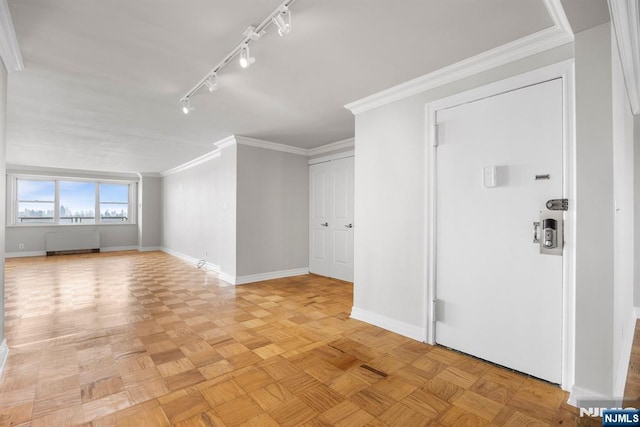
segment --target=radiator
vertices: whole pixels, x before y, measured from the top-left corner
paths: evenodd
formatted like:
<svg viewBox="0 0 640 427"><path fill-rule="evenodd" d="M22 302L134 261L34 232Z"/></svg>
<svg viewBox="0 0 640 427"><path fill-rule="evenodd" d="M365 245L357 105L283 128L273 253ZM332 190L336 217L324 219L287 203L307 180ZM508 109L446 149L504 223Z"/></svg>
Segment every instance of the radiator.
<svg viewBox="0 0 640 427"><path fill-rule="evenodd" d="M45 248L48 255L68 253L95 252L99 252L100 244L98 231L71 231L69 232L60 232L46 233L45 238Z"/></svg>

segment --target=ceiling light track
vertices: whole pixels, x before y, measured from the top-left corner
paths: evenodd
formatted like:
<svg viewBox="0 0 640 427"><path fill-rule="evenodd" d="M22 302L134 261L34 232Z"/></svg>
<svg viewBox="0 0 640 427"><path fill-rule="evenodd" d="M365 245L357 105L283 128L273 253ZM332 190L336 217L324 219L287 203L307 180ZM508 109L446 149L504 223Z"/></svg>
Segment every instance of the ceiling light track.
<svg viewBox="0 0 640 427"><path fill-rule="evenodd" d="M180 100L184 113L188 114L193 108L190 103L190 98L203 88L207 88L212 93L218 89L217 77L219 72L236 57L240 55L240 65L244 68L248 67L256 60L249 54L249 45L254 41L258 40L266 33L266 29L272 24L276 26L280 36L284 36L290 33L291 29L291 14L288 7L297 0L286 0L271 13L256 27L250 26L243 32L244 37L222 60L189 91Z"/></svg>

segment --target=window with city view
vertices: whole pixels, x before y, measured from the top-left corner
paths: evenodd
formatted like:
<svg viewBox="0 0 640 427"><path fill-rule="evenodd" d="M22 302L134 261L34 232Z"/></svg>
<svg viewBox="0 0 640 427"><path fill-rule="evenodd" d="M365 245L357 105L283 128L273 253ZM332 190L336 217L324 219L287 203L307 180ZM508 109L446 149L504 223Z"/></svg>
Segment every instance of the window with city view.
<svg viewBox="0 0 640 427"><path fill-rule="evenodd" d="M98 224L131 223L130 210L132 183L106 182L83 180L33 179L13 177L15 183L13 187L15 192L15 207L13 223L17 225L40 224Z"/></svg>

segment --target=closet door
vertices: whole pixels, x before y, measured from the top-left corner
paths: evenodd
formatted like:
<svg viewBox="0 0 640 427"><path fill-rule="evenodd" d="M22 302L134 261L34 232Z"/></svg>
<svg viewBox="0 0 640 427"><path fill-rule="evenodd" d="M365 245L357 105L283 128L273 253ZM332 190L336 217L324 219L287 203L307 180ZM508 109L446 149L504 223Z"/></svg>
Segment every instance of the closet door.
<svg viewBox="0 0 640 427"><path fill-rule="evenodd" d="M312 273L348 281L353 281L353 164L353 157L310 165L310 257L309 266Z"/></svg>

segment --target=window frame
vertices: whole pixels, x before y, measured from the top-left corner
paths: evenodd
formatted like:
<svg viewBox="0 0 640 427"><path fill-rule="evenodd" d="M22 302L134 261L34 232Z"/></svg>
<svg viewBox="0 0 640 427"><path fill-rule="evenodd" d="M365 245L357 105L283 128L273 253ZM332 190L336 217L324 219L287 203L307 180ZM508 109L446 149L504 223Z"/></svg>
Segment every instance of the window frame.
<svg viewBox="0 0 640 427"><path fill-rule="evenodd" d="M9 206L7 218L7 226L23 227L56 227L61 226L65 227L90 226L102 226L137 225L137 187L138 181L134 180L107 178L97 178L66 176L34 175L24 174L8 174L7 178L8 186L7 197ZM54 200L54 221L51 223L23 223L19 222L18 180L41 181L54 182L55 189ZM95 223L60 223L60 181L69 182L89 182L94 184L96 193L94 210ZM100 212L100 196L99 194L100 184L119 184L128 186L128 220L121 222L102 222Z"/></svg>

